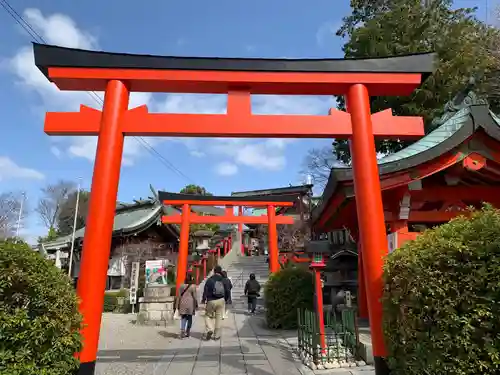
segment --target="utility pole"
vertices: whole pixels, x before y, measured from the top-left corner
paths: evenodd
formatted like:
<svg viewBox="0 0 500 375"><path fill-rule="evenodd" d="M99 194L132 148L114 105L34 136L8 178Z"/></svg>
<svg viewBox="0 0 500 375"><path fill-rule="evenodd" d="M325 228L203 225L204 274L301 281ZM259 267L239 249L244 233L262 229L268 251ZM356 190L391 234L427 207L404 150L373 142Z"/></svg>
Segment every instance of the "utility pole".
<svg viewBox="0 0 500 375"><path fill-rule="evenodd" d="M73 227L72 236L71 246L69 260L68 272L68 276L71 278L72 265L73 259L74 248L75 236L77 222L79 205L80 192L81 184L81 180L80 178L78 184L77 188L77 192L75 208Z"/></svg>

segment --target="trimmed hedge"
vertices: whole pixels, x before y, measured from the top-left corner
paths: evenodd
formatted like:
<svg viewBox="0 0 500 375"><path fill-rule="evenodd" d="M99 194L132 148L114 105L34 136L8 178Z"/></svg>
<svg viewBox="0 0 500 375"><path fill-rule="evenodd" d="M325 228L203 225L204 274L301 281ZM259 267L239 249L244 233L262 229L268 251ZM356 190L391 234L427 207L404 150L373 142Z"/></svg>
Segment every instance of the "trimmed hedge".
<svg viewBox="0 0 500 375"><path fill-rule="evenodd" d="M9 241L0 241L0 373L11 375L68 375L77 370L79 363L72 355L81 349L81 337L79 331L81 324L81 317L78 311L78 303L76 293L69 278L50 261L45 259L26 244Z"/></svg>
<svg viewBox="0 0 500 375"><path fill-rule="evenodd" d="M297 308L302 308L313 309L314 287L313 275L308 269L297 267L289 266L272 275L265 286L266 321L269 327L275 329L292 329L297 328Z"/></svg>
<svg viewBox="0 0 500 375"><path fill-rule="evenodd" d="M389 364L395 374L415 375L428 374L438 375L443 374L468 375L500 373L500 211L486 205L482 210L472 213L471 218L459 217L435 229L426 231L416 239L390 254L386 262L384 274L386 289L383 297L384 317L384 328L389 357Z"/></svg>
<svg viewBox="0 0 500 375"><path fill-rule="evenodd" d="M115 312L126 313L131 311L131 307L129 303L128 296L128 292L125 288L118 291L106 291L104 297L103 312ZM119 298L123 298L124 302L121 306L119 303Z"/></svg>

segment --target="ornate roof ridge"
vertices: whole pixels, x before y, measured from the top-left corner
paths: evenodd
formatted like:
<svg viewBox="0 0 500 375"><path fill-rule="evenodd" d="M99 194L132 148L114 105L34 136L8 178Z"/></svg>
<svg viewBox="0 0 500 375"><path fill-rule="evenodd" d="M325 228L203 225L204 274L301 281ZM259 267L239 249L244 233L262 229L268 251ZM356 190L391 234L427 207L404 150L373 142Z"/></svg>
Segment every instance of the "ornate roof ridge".
<svg viewBox="0 0 500 375"><path fill-rule="evenodd" d="M484 98L481 97L474 92L474 89L476 85L476 79L473 77L471 77L468 82L466 86L463 90L459 92L449 101L445 104L444 109L444 113L439 117L437 117L432 120L432 124L434 128L445 124L449 120L458 112L463 109L467 108L474 105L484 105L488 106L488 101Z"/></svg>

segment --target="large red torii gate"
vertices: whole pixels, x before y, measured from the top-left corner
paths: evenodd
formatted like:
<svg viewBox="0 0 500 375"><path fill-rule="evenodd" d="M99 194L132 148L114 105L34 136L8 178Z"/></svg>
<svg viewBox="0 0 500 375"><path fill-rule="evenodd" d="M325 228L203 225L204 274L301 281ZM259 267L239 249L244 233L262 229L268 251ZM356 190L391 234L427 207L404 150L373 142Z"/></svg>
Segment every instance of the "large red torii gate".
<svg viewBox="0 0 500 375"><path fill-rule="evenodd" d="M181 225L176 281L176 292L184 282L187 270L189 231L190 224L267 224L269 228L269 260L270 272L274 273L279 270L279 251L276 225L283 224L293 224L293 217L276 215L276 207L292 207L296 197L280 196L260 196L244 197L222 196L198 196L186 194L170 193L160 191L158 195L160 201L167 205L182 207L181 214L163 216L162 221L164 223ZM204 216L191 212L191 205L220 206L225 206L225 215L211 216ZM234 207L267 207L267 215L255 216L234 215Z"/></svg>
<svg viewBox="0 0 500 375"><path fill-rule="evenodd" d="M105 91L103 112L83 106L78 113L46 113L45 132L50 135L98 135L98 141L87 223L84 241L80 276L77 291L81 299L80 310L83 314L84 326L82 330L84 345L80 355L80 375L94 373L113 223L124 140L125 136L236 137L309 138L350 138L360 239L363 255L363 271L366 284L376 375L389 373L384 358L386 354L382 328L382 310L380 299L383 291L382 276L383 257L388 251L375 147L374 136L389 139L416 138L424 135L422 118L394 117L389 109L372 115L370 109L370 96L388 96L409 95L434 68L434 54L421 54L387 58L346 60L340 59L248 59L171 57L100 52L34 44L35 63L42 73L61 90L88 91ZM228 95L227 114L150 114L145 106L128 110L130 92L210 93ZM251 110L251 94L302 95L345 95L348 113L332 109L328 116L292 115L252 115Z"/></svg>

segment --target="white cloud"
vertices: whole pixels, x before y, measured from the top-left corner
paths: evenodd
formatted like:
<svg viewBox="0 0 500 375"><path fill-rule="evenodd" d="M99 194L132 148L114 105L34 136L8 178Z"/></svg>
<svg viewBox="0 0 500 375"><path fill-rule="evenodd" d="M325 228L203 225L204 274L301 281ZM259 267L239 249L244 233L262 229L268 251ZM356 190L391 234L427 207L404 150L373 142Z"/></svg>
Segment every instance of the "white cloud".
<svg viewBox="0 0 500 375"><path fill-rule="evenodd" d="M97 108L101 107L101 101L95 99L95 95L84 92L62 92L53 84L47 80L34 64L33 52L31 47L22 47L10 61L11 71L16 75L18 84L23 88L37 93L43 104L43 111L77 111L81 103ZM75 21L65 14L44 15L39 9L25 9L23 16L43 38L49 44L85 49L99 49L97 38L90 33L79 28ZM58 157L62 155L62 148L70 156L83 158L93 161L95 157L97 137L64 137L66 147L51 147L51 152ZM126 138L124 148L123 165L132 165L135 159L145 152L144 148L133 138ZM134 107L145 104L150 104L152 100L152 93L132 93L130 99L129 107ZM156 138L150 139L146 138L147 142L153 146L162 140ZM96 93L101 99L104 97L103 93Z"/></svg>
<svg viewBox="0 0 500 375"><path fill-rule="evenodd" d="M192 156L200 158L205 156L207 155L203 152L198 150L192 150L191 152L190 150L190 155L192 155Z"/></svg>
<svg viewBox="0 0 500 375"><path fill-rule="evenodd" d="M215 169L217 174L221 175L222 176L229 176L234 175L238 172L238 168L235 164L227 162L222 162L217 165Z"/></svg>
<svg viewBox="0 0 500 375"><path fill-rule="evenodd" d="M164 140L180 143L186 147L192 156L199 157L212 153L225 155L235 164L261 169L276 170L284 167L286 163L285 156L286 146L293 140L224 140L184 138L145 138L148 144L154 147ZM31 47L23 47L10 61L10 66L21 88L37 93L42 102L43 111L77 111L81 103L95 107L101 107L87 92L61 92L43 76L33 63L33 53ZM96 36L78 27L77 23L65 14L44 15L39 9L26 9L23 16L49 44L86 49L99 49L99 44ZM151 93L132 93L129 108L145 104L154 112L179 113L225 113L227 100L226 95L166 95L163 99L154 101ZM310 97L259 95L253 98L252 107L255 114L326 114L328 107L334 105L334 100L315 97ZM65 140L60 142L58 148L64 154L94 161L97 141L95 137L61 137ZM147 151L136 139L127 137L124 144L123 165L131 165ZM102 93L97 93L102 98Z"/></svg>
<svg viewBox="0 0 500 375"><path fill-rule="evenodd" d="M63 14L57 13L47 17L44 16L39 9L29 8L24 11L24 18L33 26L36 31L41 32L45 40L50 44L59 45L65 47L88 49L93 49L97 47L97 39L89 33L79 29L74 21L68 16Z"/></svg>
<svg viewBox="0 0 500 375"><path fill-rule="evenodd" d="M56 146L51 146L50 150L52 154L58 158L60 158L62 153L60 149Z"/></svg>
<svg viewBox="0 0 500 375"><path fill-rule="evenodd" d="M219 139L211 145L211 150L213 153L223 155L231 158L235 163L246 166L258 169L271 170L281 170L286 164L286 160L284 154L284 149L273 147L273 142L269 142L269 140L259 140L227 139Z"/></svg>
<svg viewBox="0 0 500 375"><path fill-rule="evenodd" d="M21 167L8 157L4 156L0 156L0 181L11 179L30 179L41 180L46 177L40 172L30 168Z"/></svg>

